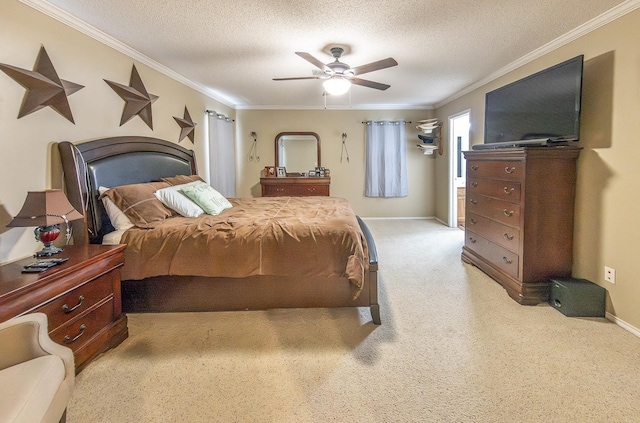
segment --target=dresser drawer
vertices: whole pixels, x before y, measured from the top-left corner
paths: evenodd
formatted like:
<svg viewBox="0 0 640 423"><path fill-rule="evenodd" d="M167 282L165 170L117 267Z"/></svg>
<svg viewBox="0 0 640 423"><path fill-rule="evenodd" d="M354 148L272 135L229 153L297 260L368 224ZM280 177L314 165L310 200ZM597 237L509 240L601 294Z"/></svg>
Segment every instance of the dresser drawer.
<svg viewBox="0 0 640 423"><path fill-rule="evenodd" d="M113 306L113 298L109 298L96 308L81 316L59 327L50 333L51 340L68 347L75 351L89 341L99 332L111 323L114 319Z"/></svg>
<svg viewBox="0 0 640 423"><path fill-rule="evenodd" d="M113 274L106 274L94 280L84 284L66 294L65 294L34 311L45 313L48 317L49 325L49 331L52 331L86 310L113 294Z"/></svg>
<svg viewBox="0 0 640 423"><path fill-rule="evenodd" d="M521 199L521 183L513 181L503 181L490 179L474 178L468 178L467 185L468 194L479 194L515 203L519 203Z"/></svg>
<svg viewBox="0 0 640 423"><path fill-rule="evenodd" d="M294 191L296 196L329 196L329 185L297 185Z"/></svg>
<svg viewBox="0 0 640 423"><path fill-rule="evenodd" d="M506 248L514 253L518 253L519 249L519 245L520 231L516 228L511 227L472 213L466 213L466 227L478 234L485 237L489 240Z"/></svg>
<svg viewBox="0 0 640 423"><path fill-rule="evenodd" d="M263 185L263 196L293 196L293 191L295 187L288 185Z"/></svg>
<svg viewBox="0 0 640 423"><path fill-rule="evenodd" d="M477 177L482 178L517 181L523 180L524 175L524 162L516 160L502 160L494 161L472 160L467 160L467 173L468 177L473 178Z"/></svg>
<svg viewBox="0 0 640 423"><path fill-rule="evenodd" d="M480 195L468 195L466 203L466 211L472 213L500 222L509 226L518 228L520 223L521 206L517 204Z"/></svg>
<svg viewBox="0 0 640 423"><path fill-rule="evenodd" d="M465 233L465 247L475 252L496 267L514 278L519 278L519 256L512 252L467 229Z"/></svg>

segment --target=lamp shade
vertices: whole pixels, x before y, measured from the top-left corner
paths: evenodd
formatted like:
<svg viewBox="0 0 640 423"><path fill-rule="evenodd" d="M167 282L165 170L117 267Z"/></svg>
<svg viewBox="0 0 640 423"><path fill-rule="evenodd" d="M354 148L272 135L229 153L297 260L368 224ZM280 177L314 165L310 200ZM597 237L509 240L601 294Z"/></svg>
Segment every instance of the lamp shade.
<svg viewBox="0 0 640 423"><path fill-rule="evenodd" d="M10 227L45 227L83 218L83 215L78 212L70 203L63 192L60 190L48 190L40 191L28 192L27 197L19 213L7 226Z"/></svg>
<svg viewBox="0 0 640 423"><path fill-rule="evenodd" d="M334 76L324 81L323 85L327 93L331 95L341 95L346 93L350 89L351 85L350 81L340 76Z"/></svg>

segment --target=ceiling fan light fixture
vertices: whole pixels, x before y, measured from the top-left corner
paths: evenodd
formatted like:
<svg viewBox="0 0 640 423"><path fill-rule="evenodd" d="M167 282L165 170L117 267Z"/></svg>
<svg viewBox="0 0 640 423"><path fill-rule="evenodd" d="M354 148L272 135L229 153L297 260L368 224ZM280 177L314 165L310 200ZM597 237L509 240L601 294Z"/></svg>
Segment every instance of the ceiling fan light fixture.
<svg viewBox="0 0 640 423"><path fill-rule="evenodd" d="M338 76L338 77L334 76L334 77L328 79L323 82L323 86L327 93L331 95L342 95L348 92L351 86L351 82L343 77Z"/></svg>

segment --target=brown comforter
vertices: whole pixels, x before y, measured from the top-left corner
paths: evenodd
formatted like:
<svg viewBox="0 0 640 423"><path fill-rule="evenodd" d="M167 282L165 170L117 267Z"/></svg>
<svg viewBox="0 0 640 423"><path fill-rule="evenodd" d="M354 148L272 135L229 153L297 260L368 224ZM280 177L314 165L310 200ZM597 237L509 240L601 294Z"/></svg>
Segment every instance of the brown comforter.
<svg viewBox="0 0 640 423"><path fill-rule="evenodd" d="M123 280L134 280L163 275L186 275L240 278L253 275L347 277L358 290L362 287L365 268L366 243L352 208L346 200L333 197L262 197L264 198L230 199L234 207L226 210L217 216L204 215L197 218L172 217L153 229L130 228L122 237L121 243L127 244L122 274Z"/></svg>

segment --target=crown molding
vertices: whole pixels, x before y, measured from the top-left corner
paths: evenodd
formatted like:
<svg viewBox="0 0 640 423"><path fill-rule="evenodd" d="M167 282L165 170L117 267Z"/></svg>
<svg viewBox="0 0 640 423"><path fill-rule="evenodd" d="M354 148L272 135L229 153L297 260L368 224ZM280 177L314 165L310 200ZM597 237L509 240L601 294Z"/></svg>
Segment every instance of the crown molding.
<svg viewBox="0 0 640 423"><path fill-rule="evenodd" d="M169 68L144 55L131 47L127 45L61 9L44 0L18 0L22 3L33 8L62 23L102 43L163 74L170 78L175 80L231 108L235 108L237 106L228 99L188 79Z"/></svg>
<svg viewBox="0 0 640 423"><path fill-rule="evenodd" d="M482 79L470 85L451 96L440 102L436 103L435 108L439 108L458 98L463 96L510 72L543 56L609 23L639 8L640 8L640 0L627 0L604 13L579 26L571 31L561 36L504 67Z"/></svg>
<svg viewBox="0 0 640 423"><path fill-rule="evenodd" d="M240 105L236 106L236 110L431 110L435 108L431 105L420 106L403 104L377 104L371 105L363 104L365 105L326 106L320 105L314 106L268 105Z"/></svg>

